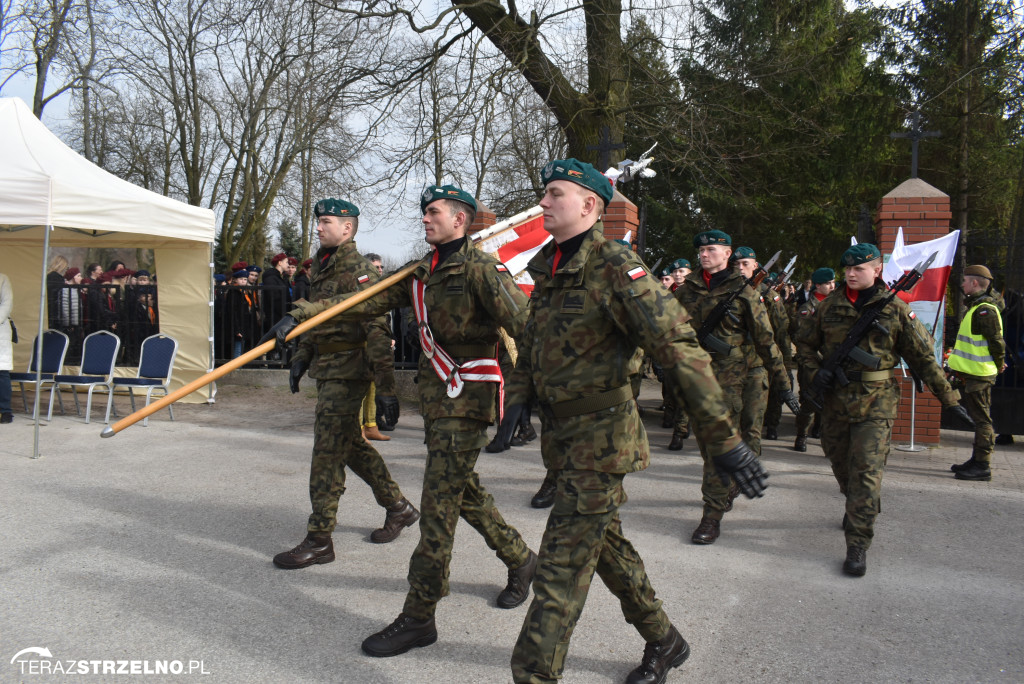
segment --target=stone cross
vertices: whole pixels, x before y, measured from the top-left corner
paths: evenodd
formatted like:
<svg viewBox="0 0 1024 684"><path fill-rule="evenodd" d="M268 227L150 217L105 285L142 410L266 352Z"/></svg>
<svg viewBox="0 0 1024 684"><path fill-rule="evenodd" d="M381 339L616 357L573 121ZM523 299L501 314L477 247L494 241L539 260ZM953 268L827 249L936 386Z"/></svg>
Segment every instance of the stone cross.
<svg viewBox="0 0 1024 684"><path fill-rule="evenodd" d="M921 139L928 137L937 137L941 136L941 132L935 131L923 131L921 127L919 111L915 111L910 116L910 131L890 134L890 138L909 138L912 143L912 154L911 171L910 178L918 178L918 146Z"/></svg>
<svg viewBox="0 0 1024 684"><path fill-rule="evenodd" d="M599 153L598 164L598 171L604 173L610 165L610 151L625 148L625 143L611 143L610 128L606 125L602 127L600 140L598 145L591 145L586 147L587 151L596 151Z"/></svg>

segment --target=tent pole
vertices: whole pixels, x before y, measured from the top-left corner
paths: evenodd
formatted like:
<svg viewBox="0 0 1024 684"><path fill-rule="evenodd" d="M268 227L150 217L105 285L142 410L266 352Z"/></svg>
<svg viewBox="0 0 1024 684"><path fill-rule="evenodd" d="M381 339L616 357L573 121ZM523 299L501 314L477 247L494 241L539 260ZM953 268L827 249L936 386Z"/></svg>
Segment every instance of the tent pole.
<svg viewBox="0 0 1024 684"><path fill-rule="evenodd" d="M34 424L33 459L40 458L39 446L41 376L44 321L46 300L46 287L50 233L54 227L47 225L44 231L44 248L42 264L42 274L40 292L38 328L36 339L35 357L37 361L36 366L36 389L34 399Z"/></svg>

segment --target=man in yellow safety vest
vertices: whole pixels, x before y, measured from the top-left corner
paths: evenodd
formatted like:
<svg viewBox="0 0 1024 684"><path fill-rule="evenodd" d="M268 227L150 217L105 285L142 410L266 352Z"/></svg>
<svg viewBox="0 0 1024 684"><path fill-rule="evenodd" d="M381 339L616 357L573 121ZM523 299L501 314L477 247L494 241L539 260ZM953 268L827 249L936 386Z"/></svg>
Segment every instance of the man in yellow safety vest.
<svg viewBox="0 0 1024 684"><path fill-rule="evenodd" d="M991 416L991 390L998 374L1005 370L1003 328L1000 312L1004 307L1002 297L992 290L992 274L984 265L973 265L965 268L961 285L967 310L958 331L955 345L948 359L948 364L963 384L963 403L975 425L975 436L971 458L964 463L951 466L956 479L991 481L990 461L995 439Z"/></svg>

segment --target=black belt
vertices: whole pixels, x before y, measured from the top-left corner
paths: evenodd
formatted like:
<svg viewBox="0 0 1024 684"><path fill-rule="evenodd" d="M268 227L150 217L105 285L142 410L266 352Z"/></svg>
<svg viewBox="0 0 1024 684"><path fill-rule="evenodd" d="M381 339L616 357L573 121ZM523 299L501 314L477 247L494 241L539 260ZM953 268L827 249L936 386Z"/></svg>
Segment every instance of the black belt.
<svg viewBox="0 0 1024 684"><path fill-rule="evenodd" d="M318 355L323 355L355 350L366 347L366 341L356 343L348 342L319 343L315 345L317 350Z"/></svg>
<svg viewBox="0 0 1024 684"><path fill-rule="evenodd" d="M623 386L597 394L551 404L540 403L542 410L551 417L561 419L595 412L619 405L633 398L633 386L628 384Z"/></svg>
<svg viewBox="0 0 1024 684"><path fill-rule="evenodd" d="M444 344L438 343L438 346L448 353L451 357L470 358L495 358L496 346L493 344Z"/></svg>
<svg viewBox="0 0 1024 684"><path fill-rule="evenodd" d="M875 371L846 371L845 374L848 380L852 382L860 382L881 381L889 379L893 377L893 369L887 369Z"/></svg>

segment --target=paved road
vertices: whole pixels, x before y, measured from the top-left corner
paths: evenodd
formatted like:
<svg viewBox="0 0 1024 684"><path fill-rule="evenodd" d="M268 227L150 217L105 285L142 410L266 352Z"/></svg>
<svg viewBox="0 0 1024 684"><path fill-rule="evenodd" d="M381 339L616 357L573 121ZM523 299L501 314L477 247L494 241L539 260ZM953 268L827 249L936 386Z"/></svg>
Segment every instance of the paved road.
<svg viewBox="0 0 1024 684"><path fill-rule="evenodd" d="M492 606L506 572L468 525L460 526L451 571L452 594L438 608L439 643L389 660L362 656L361 639L390 622L402 608L408 559L416 541L415 528L390 545L371 545L366 537L384 519L363 482L352 478L341 505L336 562L298 571L277 570L269 558L301 540L308 512L307 479L313 403L308 391L293 398L284 388L224 386L215 406L180 406L173 424L165 412L108 440L98 439L102 425L62 416L41 430L42 459L31 460L32 430L22 413L0 431L0 681L61 682L65 676L34 672L72 667L71 661L139 661L138 668L182 665L183 674L145 676L151 681L262 682L510 682L508 661L525 609L503 611ZM992 483L956 482L947 467L969 455L969 434L943 433L943 447L914 454L894 450L886 475L883 506L864 579L843 576L842 501L816 441L805 455L787 450L793 417L782 424L787 441L766 443L764 456L773 485L764 500L739 500L717 544L698 548L687 540L700 515L700 462L692 439L681 452L665 451L669 435L652 415L653 464L646 472L628 476L624 528L640 551L668 613L692 645L692 657L668 682L1024 682L1024 444L998 448ZM572 642L564 682L583 684L620 682L638 662L644 646L600 583L594 587ZM544 474L536 444L499 455L482 454L478 470L505 516L535 546L547 516L527 504ZM422 426L408 408L392 441L378 445L406 493L417 499L423 464ZM12 664L15 653L31 647L48 648L51 657L23 654ZM656 389L646 387L643 404L656 407ZM117 676L77 676L80 680L114 680ZM189 660L208 674L188 673Z"/></svg>

